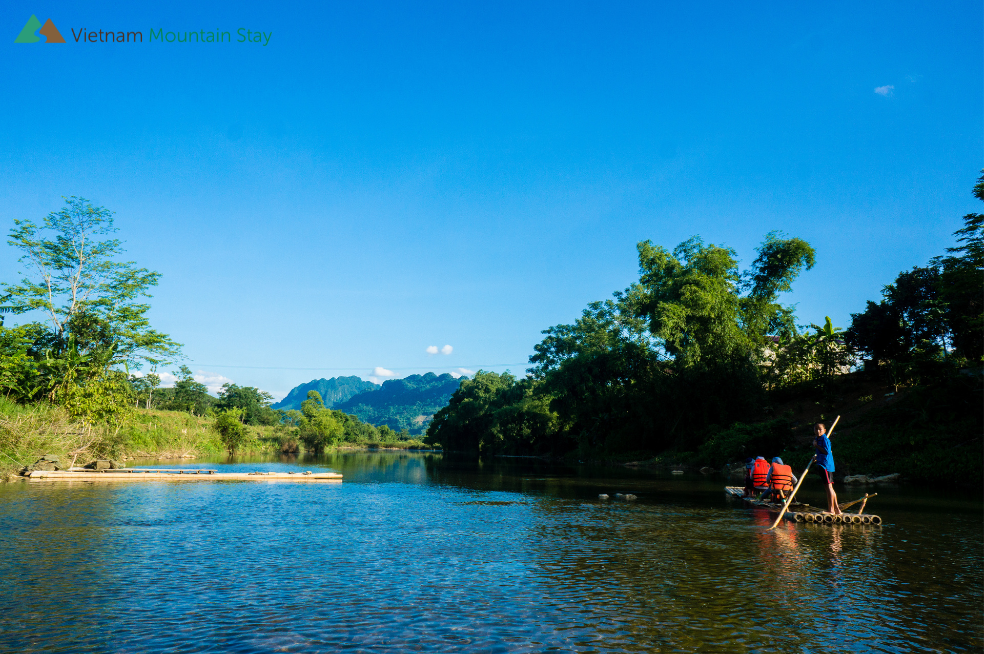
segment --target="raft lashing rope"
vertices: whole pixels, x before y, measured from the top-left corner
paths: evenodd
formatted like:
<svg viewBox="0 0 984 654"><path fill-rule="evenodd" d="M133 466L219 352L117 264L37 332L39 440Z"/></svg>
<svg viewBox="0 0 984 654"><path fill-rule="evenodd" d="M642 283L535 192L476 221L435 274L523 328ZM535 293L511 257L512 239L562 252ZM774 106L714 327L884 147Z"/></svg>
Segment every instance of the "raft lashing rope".
<svg viewBox="0 0 984 654"><path fill-rule="evenodd" d="M784 517L789 520L801 523L832 524L882 525L882 519L876 515L847 513L836 515L828 513L812 512L788 512Z"/></svg>

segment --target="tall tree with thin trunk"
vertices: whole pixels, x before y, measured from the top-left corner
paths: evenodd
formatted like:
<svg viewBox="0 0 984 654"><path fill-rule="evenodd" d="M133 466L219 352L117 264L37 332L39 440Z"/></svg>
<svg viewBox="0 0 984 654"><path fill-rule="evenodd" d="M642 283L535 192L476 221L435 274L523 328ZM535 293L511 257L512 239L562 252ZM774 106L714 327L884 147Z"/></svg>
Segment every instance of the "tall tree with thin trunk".
<svg viewBox="0 0 984 654"><path fill-rule="evenodd" d="M49 214L40 226L29 220L15 220L7 242L22 252L20 262L26 269L24 278L18 284L0 283L0 302L10 313L21 314L37 311L46 315L55 344L64 344L72 337L75 345L85 351L100 351L106 353L106 364L139 368L142 363L156 365L168 362L180 355L180 346L167 335L152 328L146 315L150 306L141 299L151 297L149 289L158 284L161 274L138 266L134 262L121 260L124 250L122 242L110 236L115 232L112 210L94 206L86 199L73 196L66 199L63 209Z"/></svg>

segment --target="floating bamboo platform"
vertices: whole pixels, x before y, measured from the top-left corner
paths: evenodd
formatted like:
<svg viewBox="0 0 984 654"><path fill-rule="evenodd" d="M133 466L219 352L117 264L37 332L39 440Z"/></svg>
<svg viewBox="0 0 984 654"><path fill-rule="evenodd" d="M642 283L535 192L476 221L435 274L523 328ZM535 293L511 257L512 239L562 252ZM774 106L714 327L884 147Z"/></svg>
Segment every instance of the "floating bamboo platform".
<svg viewBox="0 0 984 654"><path fill-rule="evenodd" d="M785 520L801 523L830 524L851 524L882 525L882 520L879 516L863 513L867 500L878 494L875 493L851 502L840 504L842 511L860 503L860 507L857 513L843 513L839 515L828 513L817 507L812 507L808 504L794 502L784 515ZM779 514L782 509L782 504L773 503L744 496L744 487L725 487L726 494L740 499L747 505L768 509L771 514Z"/></svg>
<svg viewBox="0 0 984 654"><path fill-rule="evenodd" d="M342 482L342 474L331 472L261 472L239 472L221 473L214 469L158 469L123 468L102 470L76 469L65 471L32 471L28 477L28 481L66 482L83 481L87 482L108 481L266 481L315 482Z"/></svg>

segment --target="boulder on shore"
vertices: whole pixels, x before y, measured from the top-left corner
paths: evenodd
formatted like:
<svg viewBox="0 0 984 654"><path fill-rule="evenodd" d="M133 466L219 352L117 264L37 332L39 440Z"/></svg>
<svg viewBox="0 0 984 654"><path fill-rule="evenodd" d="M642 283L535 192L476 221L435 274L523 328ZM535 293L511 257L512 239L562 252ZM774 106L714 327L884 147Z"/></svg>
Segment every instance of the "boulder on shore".
<svg viewBox="0 0 984 654"><path fill-rule="evenodd" d="M31 472L36 470L43 471L56 471L66 469L59 466L60 459L57 455L45 454L32 464L19 470L20 476L29 476Z"/></svg>
<svg viewBox="0 0 984 654"><path fill-rule="evenodd" d="M82 467L92 470L96 470L119 469L123 467L122 463L114 460L106 460L98 459L100 460L95 460Z"/></svg>

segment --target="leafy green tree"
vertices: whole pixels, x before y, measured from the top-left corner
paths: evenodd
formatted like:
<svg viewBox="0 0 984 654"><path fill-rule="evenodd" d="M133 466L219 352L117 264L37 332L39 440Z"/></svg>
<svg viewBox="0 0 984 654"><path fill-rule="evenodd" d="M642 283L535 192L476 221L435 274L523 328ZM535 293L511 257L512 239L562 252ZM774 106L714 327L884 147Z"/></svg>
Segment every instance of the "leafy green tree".
<svg viewBox="0 0 984 654"><path fill-rule="evenodd" d="M984 215L977 213L964 215L964 227L954 233L960 245L946 250L950 255L933 261L941 268L939 297L945 320L950 330L952 344L957 355L967 359L971 365L980 366L984 361ZM973 188L974 197L984 202L984 173Z"/></svg>
<svg viewBox="0 0 984 654"><path fill-rule="evenodd" d="M316 454L320 454L326 449L337 445L340 441L344 432L344 426L331 409L326 408L320 395L317 391L309 391L307 400L302 403L301 411L303 418L299 430L299 435L306 448Z"/></svg>
<svg viewBox="0 0 984 654"><path fill-rule="evenodd" d="M244 410L236 407L221 410L215 419L214 428L219 434L230 453L234 455L249 439L249 431L243 423Z"/></svg>
<svg viewBox="0 0 984 654"><path fill-rule="evenodd" d="M145 408L149 410L153 405L153 395L156 389L160 387L161 380L160 376L156 374L156 370L142 378L146 380L145 385L147 392L146 403Z"/></svg>
<svg viewBox="0 0 984 654"><path fill-rule="evenodd" d="M939 307L940 271L937 266L919 267L899 274L894 283L883 287L883 298L878 304L869 301L864 312L852 315L852 325L845 334L848 342L871 358L897 361L906 360L918 348L944 352L948 343L949 328Z"/></svg>
<svg viewBox="0 0 984 654"><path fill-rule="evenodd" d="M837 375L846 372L855 362L854 353L843 340L842 328L834 327L828 315L823 326L812 324L808 326L815 331L774 338L775 345L764 359L762 366L762 380L767 390L775 390L792 386L809 381L821 381L826 386Z"/></svg>
<svg viewBox="0 0 984 654"><path fill-rule="evenodd" d="M129 382L134 396L135 408L139 408L139 404L141 400L146 400L149 390L148 380L143 377L134 375L129 375Z"/></svg>
<svg viewBox="0 0 984 654"><path fill-rule="evenodd" d="M439 442L448 451L471 451L478 452L493 426L493 408L499 393L515 384L515 378L507 373L502 375L492 372L479 371L473 379L464 381L451 397L447 406L438 411L427 431L427 437L430 442Z"/></svg>
<svg viewBox="0 0 984 654"><path fill-rule="evenodd" d="M791 309L778 303L779 294L791 290L793 281L803 269L810 270L816 261L813 248L800 239L783 239L778 232L767 235L751 268L743 274L739 270L733 249L704 244L698 236L680 244L672 253L647 241L639 244L640 282L632 286L626 295L635 315L648 321L650 334L661 342L662 348L685 368L705 363L715 366L722 361L749 361L767 345L769 335L795 333Z"/></svg>
<svg viewBox="0 0 984 654"><path fill-rule="evenodd" d="M124 372L108 370L99 376L86 378L82 383L66 383L61 387L58 399L60 404L75 418L87 424L105 424L118 428L122 427L131 420L134 409L132 405L135 400L132 388Z"/></svg>
<svg viewBox="0 0 984 654"><path fill-rule="evenodd" d="M0 390L6 395L18 400L25 401L33 398L42 387L37 358L31 354L31 348L34 343L30 328L24 327L6 328L0 325Z"/></svg>
<svg viewBox="0 0 984 654"><path fill-rule="evenodd" d="M558 450L558 443L551 438L556 432L556 415L549 408L550 398L536 393L536 386L532 379L517 380L512 374L479 371L473 379L464 381L452 397L447 407L438 411L427 431L427 440L450 451L477 451L487 454L528 454Z"/></svg>
<svg viewBox="0 0 984 654"><path fill-rule="evenodd" d="M149 305L140 301L141 297L150 297L149 288L158 284L160 274L118 259L124 252L121 241L109 237L115 230L112 212L102 207L95 207L87 200L73 196L67 199L64 209L49 214L40 226L29 220L15 220L8 243L21 251L20 261L29 272L18 284L0 283L0 303L15 315L36 310L46 315L56 346L66 344L70 333L75 335L74 347L84 353L98 350L109 354L108 366L125 365L138 369L142 363L160 364L179 356L180 346L164 334L152 329L146 316Z"/></svg>
<svg viewBox="0 0 984 654"><path fill-rule="evenodd" d="M343 423L343 431L342 440L347 442L360 443L375 443L380 441L380 434L378 429L372 425L363 422L356 416L339 411L333 411L333 414Z"/></svg>
<svg viewBox="0 0 984 654"><path fill-rule="evenodd" d="M278 414L269 406L273 401L273 396L267 392L251 387L242 387L235 384L227 383L222 386L216 406L217 409L239 408L244 411L244 423L250 425L275 425L278 421Z"/></svg>
<svg viewBox="0 0 984 654"><path fill-rule="evenodd" d="M797 275L814 265L814 251L806 242L774 233L767 235L751 268L743 273L738 268L734 250L705 244L696 236L670 251L646 241L639 244L640 280L608 301L590 304L576 324L551 327L531 358L533 378L542 385L535 393L550 397L550 409L557 413L557 430L575 439L582 450L641 448L657 450L672 446L693 450L708 426L756 418L765 404L761 375L763 362L776 337L790 337L796 334L792 309L779 303L779 295L790 290Z"/></svg>
<svg viewBox="0 0 984 654"><path fill-rule="evenodd" d="M215 401L208 393L205 385L195 380L192 372L186 365L182 365L179 370L172 373L178 378L174 387L169 404L169 408L177 410L186 411L195 415L205 415Z"/></svg>
<svg viewBox="0 0 984 654"><path fill-rule="evenodd" d="M917 267L899 274L895 282L884 287L879 303L868 301L865 311L852 315L852 324L845 334L847 341L870 358L891 361L894 366L923 365L935 358L946 360L954 355L980 366L984 352L984 215L973 213L964 217L964 227L954 233L961 245L947 249L949 256L934 258L927 267ZM974 187L974 196L984 202L984 174Z"/></svg>

